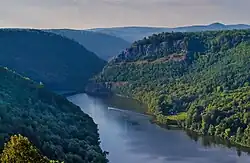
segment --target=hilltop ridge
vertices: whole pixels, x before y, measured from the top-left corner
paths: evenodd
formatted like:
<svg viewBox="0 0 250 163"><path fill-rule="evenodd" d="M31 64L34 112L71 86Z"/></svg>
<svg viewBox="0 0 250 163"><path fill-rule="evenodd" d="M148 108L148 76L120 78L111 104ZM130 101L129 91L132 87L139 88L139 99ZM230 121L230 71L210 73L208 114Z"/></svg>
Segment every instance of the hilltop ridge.
<svg viewBox="0 0 250 163"><path fill-rule="evenodd" d="M29 77L38 82L42 82L49 88L54 90L75 91L84 90L84 86L91 77L99 72L107 62L97 57L94 53L89 51L84 47L78 43L65 37L39 30L29 29L0 29L0 65L5 66L14 70L25 76Z"/></svg>
<svg viewBox="0 0 250 163"><path fill-rule="evenodd" d="M47 32L51 32L72 39L76 41L88 49L96 54L101 58L105 60L109 60L118 53L125 49L129 47L131 43L122 39L118 37L102 33L89 31L83 30L63 29L51 29L49 30L44 30Z"/></svg>
<svg viewBox="0 0 250 163"><path fill-rule="evenodd" d="M178 27L173 27L175 28L167 27L142 27L138 26L126 27L121 27L105 28L101 28L89 29L89 31L93 31L107 34L116 36L122 38L127 41L132 42L142 39L153 34L157 34L163 32L190 32L209 31L224 30L243 29L250 29L250 25L244 24L240 24L226 25L222 23L217 22L207 25L197 25Z"/></svg>

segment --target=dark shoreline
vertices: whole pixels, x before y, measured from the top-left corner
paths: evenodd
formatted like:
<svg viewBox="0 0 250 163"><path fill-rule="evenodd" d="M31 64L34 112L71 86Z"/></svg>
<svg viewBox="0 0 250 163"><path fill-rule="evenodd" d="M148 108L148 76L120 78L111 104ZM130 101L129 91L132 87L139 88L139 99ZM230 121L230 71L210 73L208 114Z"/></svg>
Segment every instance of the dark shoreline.
<svg viewBox="0 0 250 163"><path fill-rule="evenodd" d="M65 97L72 96L78 94L85 93L83 92L66 92L68 93L59 94Z"/></svg>

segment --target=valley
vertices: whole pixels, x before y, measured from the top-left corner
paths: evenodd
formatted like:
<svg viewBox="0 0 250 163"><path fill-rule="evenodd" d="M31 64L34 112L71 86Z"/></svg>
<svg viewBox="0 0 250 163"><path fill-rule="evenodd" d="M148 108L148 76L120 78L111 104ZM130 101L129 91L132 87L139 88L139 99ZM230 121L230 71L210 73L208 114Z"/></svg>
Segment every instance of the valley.
<svg viewBox="0 0 250 163"><path fill-rule="evenodd" d="M131 42L123 37L99 31L91 31L59 29L49 30L23 29L0 29L0 139L1 152L0 159L3 163L11 159L23 162L30 162L101 163L111 162L132 163L142 162L149 163L177 162L184 163L211 163L249 163L250 133L250 32L246 26L228 27L221 24L213 24L208 27L200 27L194 32L154 32L148 38L146 33L141 33L145 38ZM134 28L135 33L142 30ZM20 157L19 151L23 152Z"/></svg>

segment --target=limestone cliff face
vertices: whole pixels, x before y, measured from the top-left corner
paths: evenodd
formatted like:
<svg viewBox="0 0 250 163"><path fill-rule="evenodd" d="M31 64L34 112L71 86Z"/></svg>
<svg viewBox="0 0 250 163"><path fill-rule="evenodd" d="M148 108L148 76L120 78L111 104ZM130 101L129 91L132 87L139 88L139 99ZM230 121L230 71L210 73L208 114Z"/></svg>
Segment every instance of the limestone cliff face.
<svg viewBox="0 0 250 163"><path fill-rule="evenodd" d="M109 62L108 66L111 66L115 64L126 63L130 62L147 61L151 62L162 58L166 58L174 56L186 56L186 59L192 59L195 53L207 53L211 52L212 53L217 52L221 50L236 47L240 43L250 39L239 32L238 31L238 35L234 37L233 35L227 34L227 30L223 32L215 32L193 33L162 33L157 35L155 34L145 39L134 42L131 47L123 51Z"/></svg>

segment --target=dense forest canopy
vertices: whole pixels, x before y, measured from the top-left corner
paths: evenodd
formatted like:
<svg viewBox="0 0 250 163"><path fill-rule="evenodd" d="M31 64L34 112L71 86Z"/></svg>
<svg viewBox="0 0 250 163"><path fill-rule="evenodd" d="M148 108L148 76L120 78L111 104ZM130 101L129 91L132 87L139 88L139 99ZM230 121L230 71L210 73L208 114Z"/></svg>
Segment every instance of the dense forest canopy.
<svg viewBox="0 0 250 163"><path fill-rule="evenodd" d="M222 31L187 33L166 33L156 34L142 40L134 42L132 46L124 51L111 61L105 67L100 75L96 78L97 82L108 82L112 84L112 90L118 93L131 96L148 104L150 113L155 115L158 123L167 124L177 124L183 127L197 131L201 133L219 136L245 146L250 146L250 135L249 131L250 125L250 64L250 30L235 30L231 31Z"/></svg>
<svg viewBox="0 0 250 163"><path fill-rule="evenodd" d="M42 155L54 160L65 161L65 163L103 163L107 162L106 157L106 152L101 151L100 144L99 135L97 130L97 126L89 116L81 111L81 109L63 97L47 91L42 84L37 84L33 81L27 78L25 78L5 68L0 67L0 147L4 149L4 143L8 140L11 135L20 134L26 137L40 150ZM1 159L7 159L2 157Z"/></svg>
<svg viewBox="0 0 250 163"><path fill-rule="evenodd" d="M109 60L116 55L126 48L127 48L132 44L120 38L115 36L109 35L103 33L87 31L83 30L60 29L52 29L50 30L44 30L46 31L61 35L74 40L76 41L85 47L89 50L95 53L101 58L105 60Z"/></svg>
<svg viewBox="0 0 250 163"><path fill-rule="evenodd" d="M27 29L0 29L0 65L5 66L17 71L23 75L29 77L38 82L42 82L48 87L54 90L64 90L68 91L83 90L84 86L88 80L90 78L102 69L106 62L100 59L93 53L85 49L83 46L76 42L67 38L51 33L44 32L39 30Z"/></svg>
<svg viewBox="0 0 250 163"><path fill-rule="evenodd" d="M3 151L0 156L0 161L3 163L61 163L58 161L50 160L46 157L42 155L40 151L29 141L27 137L23 137L22 135L13 135L15 136L11 136L10 140L6 143L5 143Z"/></svg>

